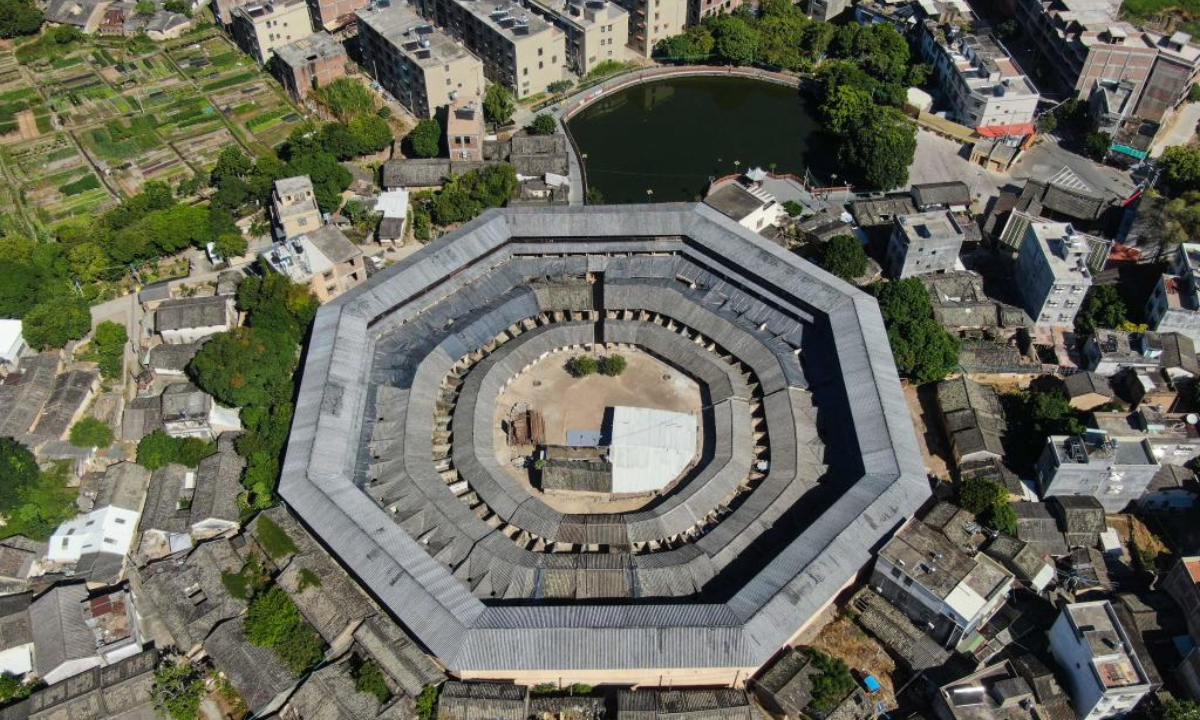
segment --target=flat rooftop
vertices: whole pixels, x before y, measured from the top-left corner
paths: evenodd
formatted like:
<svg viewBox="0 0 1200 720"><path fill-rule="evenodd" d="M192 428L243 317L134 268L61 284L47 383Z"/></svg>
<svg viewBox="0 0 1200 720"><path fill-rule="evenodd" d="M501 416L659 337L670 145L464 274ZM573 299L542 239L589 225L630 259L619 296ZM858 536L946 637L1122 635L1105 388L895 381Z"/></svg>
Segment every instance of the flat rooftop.
<svg viewBox="0 0 1200 720"><path fill-rule="evenodd" d="M919 245L928 241L962 239L964 234L957 222L949 211L940 210L898 216L896 220L897 225L910 245Z"/></svg>
<svg viewBox="0 0 1200 720"><path fill-rule="evenodd" d="M1146 684L1148 680L1140 663L1131 652L1130 644L1110 604L1106 600L1065 606L1064 611L1091 654L1093 666L1103 687L1111 689Z"/></svg>
<svg viewBox="0 0 1200 720"><path fill-rule="evenodd" d="M460 7L473 15L498 34L514 43L523 41L527 38L550 32L561 32L545 20L514 2L480 2L476 0L453 0Z"/></svg>
<svg viewBox="0 0 1200 720"><path fill-rule="evenodd" d="M293 68L306 65L319 60L346 55L346 49L340 42L326 32L320 31L301 39L275 49L275 55L280 61Z"/></svg>
<svg viewBox="0 0 1200 720"><path fill-rule="evenodd" d="M359 21L369 27L395 47L412 62L421 67L443 65L455 60L474 57L469 51L406 5L391 2L387 4L380 3L357 10L355 14Z"/></svg>
<svg viewBox="0 0 1200 720"><path fill-rule="evenodd" d="M1070 223L1035 221L1029 225L1029 231L1035 241L1041 245L1049 267L1056 280L1070 281L1091 280L1091 273L1087 265L1091 245L1087 236L1076 232Z"/></svg>
<svg viewBox="0 0 1200 720"><path fill-rule="evenodd" d="M531 4L536 6L551 15L581 29L586 29L598 23L608 23L628 15L627 11L615 3L607 0L529 0Z"/></svg>
<svg viewBox="0 0 1200 720"><path fill-rule="evenodd" d="M1049 440L1054 446L1057 454L1063 464L1149 465L1157 465L1158 461L1143 442L1135 440L1104 439L1093 435L1086 436L1052 436Z"/></svg>

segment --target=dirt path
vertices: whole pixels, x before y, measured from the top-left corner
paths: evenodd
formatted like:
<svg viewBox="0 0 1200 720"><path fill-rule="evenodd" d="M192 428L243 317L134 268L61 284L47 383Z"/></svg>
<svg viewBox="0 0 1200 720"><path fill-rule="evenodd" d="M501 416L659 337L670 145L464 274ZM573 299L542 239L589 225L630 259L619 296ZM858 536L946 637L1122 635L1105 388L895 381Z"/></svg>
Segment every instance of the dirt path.
<svg viewBox="0 0 1200 720"><path fill-rule="evenodd" d="M36 138L40 135L37 125L36 118L33 111L29 110L25 110L16 115L20 134L24 140L31 140Z"/></svg>
<svg viewBox="0 0 1200 720"><path fill-rule="evenodd" d="M951 480L950 468L954 466L952 457L937 419L935 389L935 385L928 385L922 388L911 385L904 387L905 396L918 438L923 458L927 471L944 480Z"/></svg>

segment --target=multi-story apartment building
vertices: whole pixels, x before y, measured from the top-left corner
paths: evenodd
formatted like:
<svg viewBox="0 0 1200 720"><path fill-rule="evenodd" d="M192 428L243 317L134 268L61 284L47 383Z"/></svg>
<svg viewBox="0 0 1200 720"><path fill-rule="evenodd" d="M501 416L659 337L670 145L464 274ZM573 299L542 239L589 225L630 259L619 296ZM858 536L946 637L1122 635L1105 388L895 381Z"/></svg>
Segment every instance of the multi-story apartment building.
<svg viewBox="0 0 1200 720"><path fill-rule="evenodd" d="M1064 607L1048 633L1050 650L1067 677L1076 717L1080 720L1100 720L1126 715L1152 688L1148 674L1116 612L1107 600L1070 604Z"/></svg>
<svg viewBox="0 0 1200 720"><path fill-rule="evenodd" d="M1146 306L1146 318L1150 328L1161 333L1176 332L1186 335L1194 341L1200 342L1200 243L1181 243L1171 259L1169 272L1161 277Z"/></svg>
<svg viewBox="0 0 1200 720"><path fill-rule="evenodd" d="M231 12L233 37L240 48L264 65L275 55L275 49L312 34L313 30L308 7L304 0L267 0L253 2L235 7Z"/></svg>
<svg viewBox="0 0 1200 720"><path fill-rule="evenodd" d="M870 581L871 587L923 627L932 637L951 648L988 621L1002 605L1014 582L1013 574L985 555L970 556L941 532L917 520L911 520L879 551Z"/></svg>
<svg viewBox="0 0 1200 720"><path fill-rule="evenodd" d="M339 30L353 21L357 10L366 7L370 4L370 0L307 0L309 5L313 24L315 28L331 31Z"/></svg>
<svg viewBox="0 0 1200 720"><path fill-rule="evenodd" d="M333 224L322 227L274 244L271 248L264 250L260 255L274 271L288 276L293 282L309 285L314 296L323 304L363 282L367 276L361 250L353 243Z"/></svg>
<svg viewBox="0 0 1200 720"><path fill-rule="evenodd" d="M608 60L622 60L629 37L629 12L610 0L527 0L528 9L562 31L565 37L567 68L578 74L585 75L599 63Z"/></svg>
<svg viewBox="0 0 1200 720"><path fill-rule="evenodd" d="M279 239L285 239L316 230L322 226L322 217L318 207L312 182L307 175L276 180L272 198L273 214L275 219L274 234Z"/></svg>
<svg viewBox="0 0 1200 720"><path fill-rule="evenodd" d="M815 20L822 21L829 21L845 12L852 4L851 0L809 0L807 7L807 12L809 17Z"/></svg>
<svg viewBox="0 0 1200 720"><path fill-rule="evenodd" d="M326 32L322 31L275 49L277 75L282 85L296 100L302 100L309 90L326 85L345 75L349 61L344 45Z"/></svg>
<svg viewBox="0 0 1200 720"><path fill-rule="evenodd" d="M1141 31L1119 19L1120 2L1116 0L1015 0L1016 17L1044 67L1058 86L1086 99L1090 96L1096 83L1129 81L1134 87L1136 117L1157 122L1185 99L1200 70L1200 50L1186 33L1176 33L1169 37Z"/></svg>
<svg viewBox="0 0 1200 720"><path fill-rule="evenodd" d="M501 3L482 2L478 0L416 0L422 14L461 42L481 59L487 80L507 86L520 99L545 91L550 84L564 79L564 66L568 63L565 36L561 30L525 8L508 0Z"/></svg>
<svg viewBox="0 0 1200 720"><path fill-rule="evenodd" d="M472 161L483 161L483 144L485 133L485 127L481 102L479 96L459 97L450 105L446 127L447 143L451 160Z"/></svg>
<svg viewBox="0 0 1200 720"><path fill-rule="evenodd" d="M1109 513L1120 513L1142 496L1158 471L1160 464L1149 441L1145 439L1121 440L1110 438L1103 432L1091 430L1081 436L1050 436L1035 468L1035 474L1044 497L1059 496L1088 496L1096 498Z"/></svg>
<svg viewBox="0 0 1200 720"><path fill-rule="evenodd" d="M1086 237L1075 232L1071 224L1034 220L1029 223L1016 260L1015 278L1024 309L1038 326L1071 326L1088 290L1092 283L1092 275L1087 263L1091 245Z"/></svg>
<svg viewBox="0 0 1200 720"><path fill-rule="evenodd" d="M942 100L947 104L947 115L949 119L976 130L985 137L1026 136L1034 131L1033 124L1040 95L1029 79L1020 71L1004 48L991 35L962 33L956 24L940 24L927 20L921 27L921 47L923 56L933 67L933 78Z"/></svg>
<svg viewBox="0 0 1200 720"><path fill-rule="evenodd" d="M887 261L893 277L904 278L954 270L964 237L964 232L952 214L944 209L926 212L896 216L887 251Z"/></svg>
<svg viewBox="0 0 1200 720"><path fill-rule="evenodd" d="M629 13L629 35L628 46L640 55L647 58L651 56L657 43L664 38L681 33L688 23L690 8L689 0L617 0Z"/></svg>
<svg viewBox="0 0 1200 720"><path fill-rule="evenodd" d="M440 108L451 104L458 99L482 96L484 89L484 69L481 60L405 5L377 3L373 6L358 10L359 41L363 59L363 66L380 84L389 93L418 117L429 118Z"/></svg>
<svg viewBox="0 0 1200 720"><path fill-rule="evenodd" d="M1200 698L1200 556L1190 556L1181 558L1163 581L1163 587L1184 612L1192 643L1192 648L1184 654L1183 660L1176 669L1176 675L1193 698Z"/></svg>
<svg viewBox="0 0 1200 720"><path fill-rule="evenodd" d="M742 4L742 0L690 0L688 11L688 24L697 24L710 16L732 12Z"/></svg>

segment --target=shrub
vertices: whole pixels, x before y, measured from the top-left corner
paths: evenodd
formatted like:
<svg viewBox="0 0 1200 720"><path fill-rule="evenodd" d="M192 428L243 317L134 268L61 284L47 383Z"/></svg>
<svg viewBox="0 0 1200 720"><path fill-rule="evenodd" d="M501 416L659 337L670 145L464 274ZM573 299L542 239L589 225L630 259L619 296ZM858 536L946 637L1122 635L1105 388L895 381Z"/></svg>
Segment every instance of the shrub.
<svg viewBox="0 0 1200 720"><path fill-rule="evenodd" d="M175 660L161 665L155 670L151 692L154 705L162 713L174 720L194 720L198 713L205 684L197 669L191 664L180 660Z"/></svg>
<svg viewBox="0 0 1200 720"><path fill-rule="evenodd" d="M339 78L324 86L316 88L311 91L310 95L334 114L339 120L347 121L361 115L372 112L375 107L375 95L360 82L352 78L344 77Z"/></svg>
<svg viewBox="0 0 1200 720"><path fill-rule="evenodd" d="M125 326L111 321L103 321L95 329L91 343L91 355L98 364L102 376L107 379L113 379L119 377L123 368L125 345L129 339Z"/></svg>
<svg viewBox="0 0 1200 720"><path fill-rule="evenodd" d="M594 374L598 369L598 363L593 357L586 355L573 357L567 362L565 370L574 378L582 378Z"/></svg>
<svg viewBox="0 0 1200 720"><path fill-rule="evenodd" d="M1007 500L1007 491L1000 485L984 478L969 478L958 485L958 504L963 508L972 513L977 515L984 512L999 503Z"/></svg>
<svg viewBox="0 0 1200 720"><path fill-rule="evenodd" d="M6 514L20 504L23 491L36 485L39 479L39 470L35 456L30 450L13 438L9 437L0 437L0 478L4 478L0 485L0 513Z"/></svg>
<svg viewBox="0 0 1200 720"><path fill-rule="evenodd" d="M95 417L86 417L81 419L72 426L70 430L69 440L72 445L83 448L95 447L101 449L109 447L114 439L113 431L107 423Z"/></svg>
<svg viewBox="0 0 1200 720"><path fill-rule="evenodd" d="M819 712L825 712L833 709L855 688L855 681L843 659L833 657L819 650L813 649L810 652L811 662L821 671L812 677L811 706Z"/></svg>
<svg viewBox="0 0 1200 720"><path fill-rule="evenodd" d="M422 690L415 700L415 709L417 716L420 720L434 720L439 694L439 687L432 685L426 685Z"/></svg>
<svg viewBox="0 0 1200 720"><path fill-rule="evenodd" d="M137 462L148 469L155 470L173 463L181 464L194 468L205 458L215 453L217 449L215 443L202 441L198 438L174 438L162 430L156 430L140 440L137 450Z"/></svg>
<svg viewBox="0 0 1200 720"><path fill-rule="evenodd" d="M598 364L598 371L605 376L615 377L621 375L627 368L627 360L623 355L613 354L601 358Z"/></svg>
<svg viewBox="0 0 1200 720"><path fill-rule="evenodd" d="M267 515L261 515L258 520L256 536L260 544L272 559L279 559L289 554L297 553L298 549L290 535Z"/></svg>
<svg viewBox="0 0 1200 720"><path fill-rule="evenodd" d="M375 662L368 660L358 665L353 672L356 692L374 695L381 704L386 703L392 694L381 670Z"/></svg>
<svg viewBox="0 0 1200 720"><path fill-rule="evenodd" d="M512 94L505 86L493 82L486 90L483 102L484 115L487 121L499 125L505 125L510 122L516 109Z"/></svg>
<svg viewBox="0 0 1200 720"><path fill-rule="evenodd" d="M273 649L283 664L294 673L299 674L316 664L323 656L325 645L322 639L303 617L289 596L276 586L256 596L251 602L246 614L244 627L246 639L252 644Z"/></svg>
<svg viewBox="0 0 1200 720"><path fill-rule="evenodd" d="M530 125L526 127L527 132L533 135L551 135L555 133L557 129L557 123L551 115L543 113L536 116Z"/></svg>
<svg viewBox="0 0 1200 720"><path fill-rule="evenodd" d="M805 207L798 202L793 200L787 200L782 205L783 208L789 216L794 218L802 216L805 211Z"/></svg>
<svg viewBox="0 0 1200 720"><path fill-rule="evenodd" d="M432 158L439 155L441 147L442 128L436 119L422 119L406 137L408 143L414 155L421 158Z"/></svg>
<svg viewBox="0 0 1200 720"><path fill-rule="evenodd" d="M11 701L22 699L28 696L36 686L36 683L25 683L21 677L3 671L0 675L0 703L7 703Z"/></svg>

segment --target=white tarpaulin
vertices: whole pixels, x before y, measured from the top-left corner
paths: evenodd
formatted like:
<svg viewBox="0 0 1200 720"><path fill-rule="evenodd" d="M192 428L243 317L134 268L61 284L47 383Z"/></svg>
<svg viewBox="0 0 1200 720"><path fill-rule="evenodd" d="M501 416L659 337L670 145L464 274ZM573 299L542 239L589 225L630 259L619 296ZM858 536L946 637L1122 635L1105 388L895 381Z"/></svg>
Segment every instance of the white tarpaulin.
<svg viewBox="0 0 1200 720"><path fill-rule="evenodd" d="M613 470L612 493L631 493L657 491L669 484L687 468L696 455L698 431L696 417L691 414L645 408L625 407L614 407L610 449L610 459Z"/></svg>

